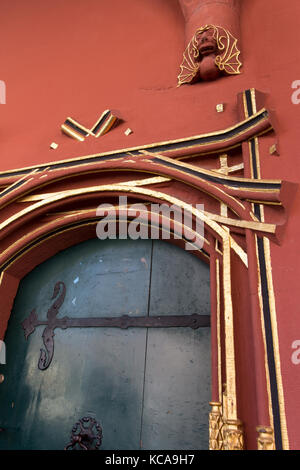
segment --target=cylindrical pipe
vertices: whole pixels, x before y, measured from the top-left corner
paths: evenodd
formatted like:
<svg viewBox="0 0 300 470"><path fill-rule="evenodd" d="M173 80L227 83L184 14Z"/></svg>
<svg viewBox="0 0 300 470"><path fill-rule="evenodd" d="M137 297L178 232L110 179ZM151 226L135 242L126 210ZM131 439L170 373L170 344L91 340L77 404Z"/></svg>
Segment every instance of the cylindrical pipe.
<svg viewBox="0 0 300 470"><path fill-rule="evenodd" d="M197 29L208 24L212 24L216 26L220 26L228 30L234 37L239 37L239 26L240 4L240 0L179 0L180 5L185 19L185 32L186 44L191 40Z"/></svg>

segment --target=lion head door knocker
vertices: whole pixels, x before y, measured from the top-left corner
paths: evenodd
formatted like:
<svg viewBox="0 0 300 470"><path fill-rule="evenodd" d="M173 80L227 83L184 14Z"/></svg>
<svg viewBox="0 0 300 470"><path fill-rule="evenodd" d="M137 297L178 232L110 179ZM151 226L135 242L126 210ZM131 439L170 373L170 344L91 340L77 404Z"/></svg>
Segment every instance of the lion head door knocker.
<svg viewBox="0 0 300 470"><path fill-rule="evenodd" d="M197 81L209 81L214 80L223 75L233 75L240 74L240 69L242 65L239 59L240 52L237 47L237 39L232 36L230 32L219 26L207 25L198 29L192 39L189 43L183 55L183 61L180 67L180 73L178 76L178 86L185 84L191 84Z"/></svg>

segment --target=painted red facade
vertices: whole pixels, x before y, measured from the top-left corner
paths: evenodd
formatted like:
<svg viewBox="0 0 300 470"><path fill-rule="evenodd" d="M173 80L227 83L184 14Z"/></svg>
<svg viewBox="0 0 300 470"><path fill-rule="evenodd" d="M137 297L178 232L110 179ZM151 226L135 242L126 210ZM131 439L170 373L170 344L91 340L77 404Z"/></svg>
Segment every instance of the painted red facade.
<svg viewBox="0 0 300 470"><path fill-rule="evenodd" d="M0 41L2 45L0 79L6 84L6 103L0 104L1 120L1 190L5 191L26 176L26 189L21 185L12 198L1 206L1 259L3 263L24 247L23 241L33 228L42 234L63 224L55 214L81 208L82 214L69 214L69 222L87 218L85 211L108 199L111 203L122 190L108 190L109 196L94 190L62 203L53 200L46 230L44 220L46 213L42 207L31 215L12 220L19 210L31 206L28 197L43 193L90 188L124 182L124 172L129 181L158 175L171 179L174 185L157 186L167 196L180 198L190 204L204 201L207 212L218 214L220 202L228 206L227 218L243 222L233 226L233 239L248 255L248 267L235 252L231 255L231 296L234 313L237 410L244 427L246 449L257 449L257 426L274 426L269 414L276 414L274 401L278 401L278 418L281 437L277 437L276 448L300 449L300 440L298 431L300 375L296 341L300 339L298 284L300 276L298 249L300 200L297 191L300 169L297 153L300 103L296 80L300 80L300 54L298 50L300 6L298 0L263 2L256 0L227 0L222 2L199 0L130 0L66 2L55 0L48 4L35 0L25 2L2 0L1 14L5 20L1 26ZM83 157L110 154L123 149L140 149L148 153L153 143L168 142L230 129L266 108L267 112L254 126L235 133L223 144L214 144L191 152L179 150L157 152L168 158L209 171L217 170L222 151L228 149L229 166L244 164L244 169L233 174L238 178L254 179L250 140L256 138L259 146L256 154L259 179L281 182L280 188L270 195L268 186L256 197L250 189L226 187L225 194L220 195L221 184L197 183L191 174L182 175L169 161L154 162L151 155L135 156L129 151L116 162L108 161L99 166L97 162L82 164L79 170L65 166L54 171L49 162L78 161ZM197 28L208 24L219 25L229 30L238 41L242 66L240 74L178 87L177 81L184 50ZM73 232L65 233L23 256L3 278L1 305L0 331L3 336L19 280L38 263L66 247L93 236L95 227L78 227ZM274 300L268 300L275 313L270 324L278 389L273 397L266 371L266 354L259 306L256 238L262 236L270 240L270 260L272 271L266 269L266 283L273 275ZM97 139L90 136L82 143L61 133L61 125L69 115L89 129L105 109L113 110L122 120L111 131ZM266 226L254 226L250 204L260 206L266 202L265 222L277 228L266 233ZM219 402L216 354L212 366L213 384L212 401ZM137 192L128 195L134 200L161 200L151 195ZM217 239L213 227L208 227L207 237L211 248ZM218 258L218 252L207 247L212 260ZM212 290L212 309L216 309L216 291ZM212 334L212 347L217 350L217 338ZM223 104L223 112L217 112L217 104ZM56 150L50 148L51 142L59 144ZM226 358L225 346L222 342L222 357ZM133 131L129 136L124 133L128 127ZM270 413L270 393L274 409ZM221 301L225 319L225 301ZM225 326L221 325L221 333L225 335ZM28 168L24 174L17 169Z"/></svg>

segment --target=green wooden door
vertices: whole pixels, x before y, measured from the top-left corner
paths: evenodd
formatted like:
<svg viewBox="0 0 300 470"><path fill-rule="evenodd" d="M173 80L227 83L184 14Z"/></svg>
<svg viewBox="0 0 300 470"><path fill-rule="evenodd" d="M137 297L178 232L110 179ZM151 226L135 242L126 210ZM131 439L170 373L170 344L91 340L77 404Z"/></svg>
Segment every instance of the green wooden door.
<svg viewBox="0 0 300 470"><path fill-rule="evenodd" d="M56 281L64 281L66 288L66 295L57 317L98 317L139 316L209 314L209 267L185 251L161 241L143 240L114 240L100 241L96 239L85 242L61 252L32 271L20 284L5 338L7 358L6 365L0 366L0 371L5 377L0 389L0 449L62 449L68 444L72 427L83 416L93 417L101 424L103 431L102 449L208 449L208 420L210 393L210 328L133 328L125 329L106 327L56 329L54 339L55 347L52 362L46 370L38 370L38 364L44 327L39 325L26 342L21 324L35 307L38 318L46 320L47 311L53 302L51 298Z"/></svg>

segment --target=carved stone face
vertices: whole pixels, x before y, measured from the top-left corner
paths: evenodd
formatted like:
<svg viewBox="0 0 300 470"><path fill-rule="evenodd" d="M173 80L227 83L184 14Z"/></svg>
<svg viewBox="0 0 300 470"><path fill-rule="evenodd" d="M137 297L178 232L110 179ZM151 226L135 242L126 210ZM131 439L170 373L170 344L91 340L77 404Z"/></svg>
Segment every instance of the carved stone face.
<svg viewBox="0 0 300 470"><path fill-rule="evenodd" d="M201 57L208 56L214 54L214 55L218 54L218 48L217 43L213 36L214 33L212 29L208 29L210 30L205 31L201 34L200 35L198 39L198 49Z"/></svg>

